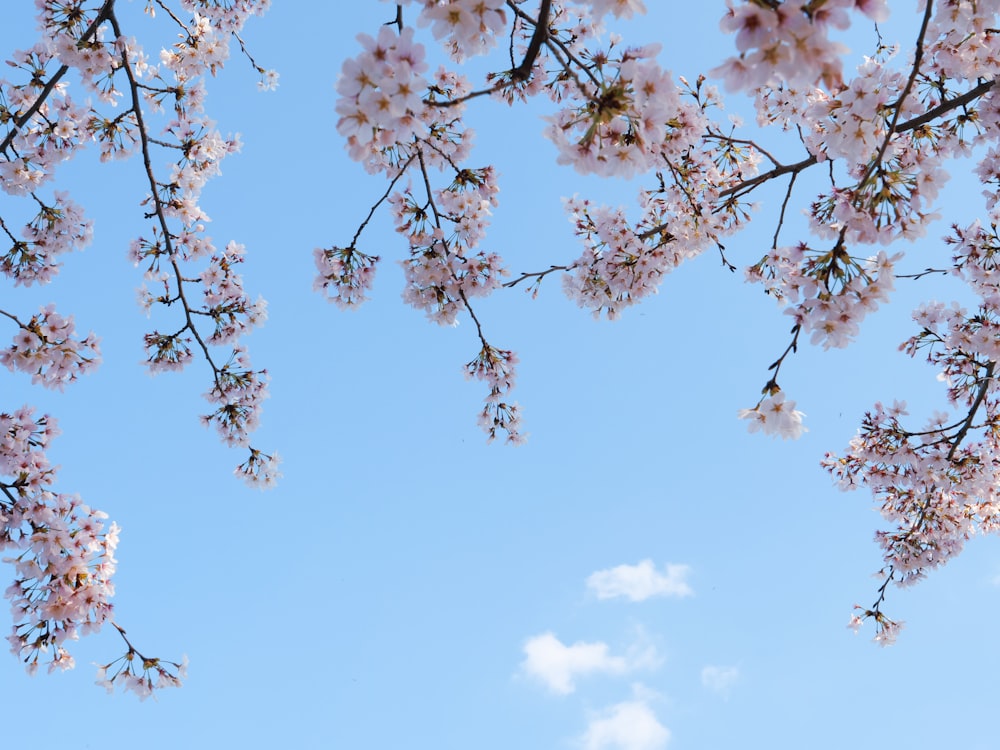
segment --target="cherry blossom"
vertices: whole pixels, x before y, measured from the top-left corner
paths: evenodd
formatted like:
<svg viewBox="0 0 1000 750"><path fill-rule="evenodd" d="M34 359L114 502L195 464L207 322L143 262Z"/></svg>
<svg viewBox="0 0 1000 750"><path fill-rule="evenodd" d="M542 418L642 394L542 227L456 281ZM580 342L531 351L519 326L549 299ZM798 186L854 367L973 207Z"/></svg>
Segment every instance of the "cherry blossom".
<svg viewBox="0 0 1000 750"><path fill-rule="evenodd" d="M785 399L784 391L779 391L774 394L765 398L753 409L744 409L739 412L739 418L749 420L749 432L755 432L759 430L768 435L778 436L784 439L797 439L806 429L803 424L804 413L795 409L795 401Z"/></svg>
<svg viewBox="0 0 1000 750"><path fill-rule="evenodd" d="M93 333L82 339L74 339L75 325L72 315L65 318L56 312L54 304L44 307L28 321L23 323L14 316L4 313L16 323L19 329L11 346L0 351L0 363L12 371L18 370L31 374L32 382L50 388L61 390L69 383L97 367L100 361L99 341Z"/></svg>

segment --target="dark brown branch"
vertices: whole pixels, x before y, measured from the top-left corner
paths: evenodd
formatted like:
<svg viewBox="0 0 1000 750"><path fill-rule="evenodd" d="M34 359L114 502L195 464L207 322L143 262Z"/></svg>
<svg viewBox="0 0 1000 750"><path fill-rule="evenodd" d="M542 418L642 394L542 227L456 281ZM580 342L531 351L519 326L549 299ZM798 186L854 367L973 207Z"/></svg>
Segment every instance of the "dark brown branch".
<svg viewBox="0 0 1000 750"><path fill-rule="evenodd" d="M933 9L933 2L927 1L921 26L916 39L912 68L903 90L895 104L892 120L880 147L877 153L870 163L863 176L858 182L859 187L864 186L880 166L894 134L896 133L903 106L913 87L919 72L923 56L923 44Z"/></svg>
<svg viewBox="0 0 1000 750"><path fill-rule="evenodd" d="M569 271L575 268L575 264L566 266L556 265L552 265L546 270L538 272L529 272L523 273L518 277L501 285L506 288L511 288L522 282L532 278L536 278L535 284L538 284L544 277L553 272L560 271Z"/></svg>
<svg viewBox="0 0 1000 750"><path fill-rule="evenodd" d="M519 82L530 80L532 67L549 35L549 19L551 4L551 0L541 0L538 15L534 31L530 40L524 57L521 63L510 72L511 80Z"/></svg>
<svg viewBox="0 0 1000 750"><path fill-rule="evenodd" d="M968 414L959 430L953 439L952 445L947 456L948 461L952 460L959 446L971 428L975 415L985 398L993 379L993 375L996 363L991 360L987 366L974 401L969 410Z"/></svg>
<svg viewBox="0 0 1000 750"><path fill-rule="evenodd" d="M816 164L818 159L814 156L809 157L793 164L785 165L780 165L766 172L741 182L720 192L719 197L727 197L753 188L760 184L789 173L797 173Z"/></svg>
<svg viewBox="0 0 1000 750"><path fill-rule="evenodd" d="M942 102L922 115L916 117L898 126L896 132L906 132L922 126L951 110L965 105L989 92L995 86L995 81L986 81L965 93L954 98Z"/></svg>
<svg viewBox="0 0 1000 750"><path fill-rule="evenodd" d="M794 184L797 178L797 173L793 172L788 185L785 196L780 209L778 223L773 238L772 245L772 249L777 249L779 235L783 225L787 208L793 191Z"/></svg>
<svg viewBox="0 0 1000 750"><path fill-rule="evenodd" d="M797 352L798 341L801 330L801 324L797 323L791 328L792 339L780 357L766 369L773 370L773 374L762 390L762 393L766 396L773 395L780 387L777 382L777 378L784 361L790 353Z"/></svg>

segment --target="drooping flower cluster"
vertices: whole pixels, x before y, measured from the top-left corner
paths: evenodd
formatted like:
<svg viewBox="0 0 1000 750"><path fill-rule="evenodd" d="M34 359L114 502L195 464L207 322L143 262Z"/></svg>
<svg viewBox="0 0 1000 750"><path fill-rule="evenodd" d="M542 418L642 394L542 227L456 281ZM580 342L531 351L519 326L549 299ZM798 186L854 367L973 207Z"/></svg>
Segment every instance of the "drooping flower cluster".
<svg viewBox="0 0 1000 750"><path fill-rule="evenodd" d="M248 359L241 337L266 319L266 302L261 298L250 300L237 269L244 259L244 246L230 241L220 253L205 232L206 215L198 203L206 181L219 174L221 160L240 149L239 136L222 136L204 113L204 77L216 74L228 58L230 37L241 29L249 16L263 14L269 3L245 1L221 3L200 0L184 4L194 15L175 44L160 53L160 66L149 65L138 50L127 46L122 54L132 92L142 92L142 102L132 97L132 112L142 125L138 139L145 159L151 159L155 145L167 153L180 154L162 179L149 171L152 226L149 234L136 239L128 250L131 261L145 268L146 280L157 286L156 294L143 286L138 299L148 313L156 305L181 307L180 326L168 333L155 330L146 335L147 365L152 373L182 369L200 353L211 369L213 385L206 397L220 409L205 419L216 423L226 444L247 447L251 456L235 470L237 474L253 484L260 473L243 471L256 455L267 455L249 445L248 433L259 425L261 404L266 396L266 377L235 364ZM171 111L172 117L154 139L145 123L152 111ZM265 88L271 88L277 77L251 60ZM230 347L229 362L223 365L210 347ZM265 485L270 486L279 472L270 470ZM196 272L187 269L194 263L204 263ZM199 322L207 321L212 328L203 331Z"/></svg>
<svg viewBox="0 0 1000 750"><path fill-rule="evenodd" d="M748 428L750 432L760 431L767 435L776 436L786 439L797 439L806 429L803 424L804 413L795 409L795 402L790 400L786 401L784 392L780 391L764 398L754 409L744 409L739 412L738 418L749 420Z"/></svg>
<svg viewBox="0 0 1000 750"><path fill-rule="evenodd" d="M230 360L216 372L216 384L203 396L209 403L218 406L212 414L201 416L204 426L214 425L223 441L230 446L249 446L249 434L258 426L261 404L269 396L266 385L268 378L266 370L257 371L250 369L250 361L245 349L236 347Z"/></svg>
<svg viewBox="0 0 1000 750"><path fill-rule="evenodd" d="M125 691L134 692L141 701L153 695L155 690L173 687L180 687L187 674L188 659L184 657L180 663L153 657L147 657L138 652L128 638L124 630L117 623L112 623L128 646L126 652L116 660L104 665L98 665L96 684L105 688L108 693L113 693L116 686L120 686Z"/></svg>
<svg viewBox="0 0 1000 750"><path fill-rule="evenodd" d="M215 329L205 342L216 345L233 343L253 327L262 324L267 318L266 301L259 297L255 302L251 302L244 291L241 275L235 273L234 268L244 261L244 247L231 241L222 253L213 255L209 260L209 264L200 277L203 287L205 309L197 311L213 321Z"/></svg>
<svg viewBox="0 0 1000 750"><path fill-rule="evenodd" d="M6 235L11 244L9 249L0 256L0 271L17 285L30 286L35 283L44 284L49 282L58 271L57 257L64 253L84 248L92 240L92 222L85 218L80 207L71 201L65 192L55 191L52 205L42 204L37 214L24 228L21 237L14 236L0 218L0 232ZM9 163L0 162L0 171Z"/></svg>
<svg viewBox="0 0 1000 750"><path fill-rule="evenodd" d="M825 348L841 348L846 346L858 335L863 319L889 299L889 293L894 287L894 266L902 255L887 256L883 250L873 257L862 259L852 258L841 244L825 254L800 246L776 249L747 271L748 280L762 283L767 291L782 305L788 305L786 311L811 337L811 343L820 344Z"/></svg>
<svg viewBox="0 0 1000 750"><path fill-rule="evenodd" d="M507 403L506 397L513 387L516 379L515 369L518 359L514 352L507 350L500 350L484 343L483 347L475 359L466 364L465 371L467 377L485 381L490 387L490 391L485 400L485 405L478 419L481 428L487 433L491 442L501 430L507 434L507 442L516 445L521 443L526 439L520 430L520 409L517 403Z"/></svg>
<svg viewBox="0 0 1000 750"><path fill-rule="evenodd" d="M496 205L497 187L492 169L479 170L463 170L449 188L435 191L430 205L420 203L409 190L390 197L397 231L406 235L410 248L410 258L402 263L406 282L403 298L408 304L425 311L432 321L445 325L455 324L459 312L465 309L470 299L486 296L499 287L505 273L501 258L495 253L473 252L485 234L492 208Z"/></svg>
<svg viewBox="0 0 1000 750"><path fill-rule="evenodd" d="M314 284L314 290L324 292L329 300L342 309L353 309L367 299L367 293L372 287L379 256L368 255L352 247L343 248L333 247L328 249L318 248L314 249L314 261L318 271Z"/></svg>
<svg viewBox="0 0 1000 750"><path fill-rule="evenodd" d="M462 102L470 89L466 80L442 67L429 82L420 75L427 70L424 47L413 41L413 29L403 27L397 33L384 26L376 39L363 35L358 38L364 49L358 57L345 61L338 83L338 130L347 137L348 151L371 172L385 172L390 179L389 189L372 210L388 200L398 232L407 236L410 257L402 263L405 281L404 300L440 324L457 325L459 315L465 311L475 322L483 348L490 348L469 301L487 295L499 288L506 272L499 254L477 250L485 234L498 192L494 168L471 169L463 166L470 150L473 133L461 124ZM359 250L357 242L368 220L364 221L348 247L317 248L313 253L317 272L313 287L342 308L353 308L367 299L379 257ZM426 3L424 19L444 35L445 24L452 24L452 53L457 59L483 50L463 50L471 37L458 33L468 17L503 19L503 12L492 13L490 4ZM495 407L495 422L481 424L492 438L498 429L507 429L513 443L519 441L514 410L506 405ZM410 169L421 171L422 196L409 187L399 192L394 187ZM448 187L433 189L431 183L433 169L454 175ZM480 33L488 32L489 24L484 21Z"/></svg>

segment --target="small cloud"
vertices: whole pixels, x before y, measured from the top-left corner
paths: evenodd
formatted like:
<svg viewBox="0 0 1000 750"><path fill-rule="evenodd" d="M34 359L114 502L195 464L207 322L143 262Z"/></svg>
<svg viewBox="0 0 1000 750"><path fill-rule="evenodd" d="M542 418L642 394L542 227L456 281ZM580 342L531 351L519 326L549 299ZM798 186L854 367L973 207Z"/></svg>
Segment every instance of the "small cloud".
<svg viewBox="0 0 1000 750"><path fill-rule="evenodd" d="M645 628L637 624L634 629L634 640L626 652L626 658L629 664L630 670L640 669L655 670L662 666L664 659L657 649L653 640Z"/></svg>
<svg viewBox="0 0 1000 750"><path fill-rule="evenodd" d="M599 599L609 599L619 597L624 597L635 603L656 596L675 596L680 597L691 596L694 592L685 580L690 572L690 566L682 564L666 564L663 573L656 570L652 560L646 559L634 566L622 565L610 569L598 571L589 576L586 583L589 590L593 590Z"/></svg>
<svg viewBox="0 0 1000 750"><path fill-rule="evenodd" d="M722 667L709 665L703 668L701 674L701 682L704 687L714 692L727 697L733 685L738 681L740 674L738 667Z"/></svg>
<svg viewBox="0 0 1000 750"><path fill-rule="evenodd" d="M586 750L662 750L668 744L671 735L668 729L660 723L655 714L644 700L633 700L614 705L592 718L580 740Z"/></svg>
<svg viewBox="0 0 1000 750"><path fill-rule="evenodd" d="M528 639L524 646L525 659L521 665L523 672L541 681L554 693L569 694L575 690L575 678L596 673L619 675L639 668L659 666L660 661L652 645L644 644L630 649L626 657L610 655L608 644L601 642L577 642L569 646L564 645L551 631Z"/></svg>

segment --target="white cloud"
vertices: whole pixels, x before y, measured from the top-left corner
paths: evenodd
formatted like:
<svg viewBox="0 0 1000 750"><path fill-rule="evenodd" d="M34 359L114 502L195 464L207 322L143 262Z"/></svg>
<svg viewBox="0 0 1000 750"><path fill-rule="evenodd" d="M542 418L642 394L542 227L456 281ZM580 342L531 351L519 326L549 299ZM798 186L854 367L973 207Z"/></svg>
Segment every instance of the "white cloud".
<svg viewBox="0 0 1000 750"><path fill-rule="evenodd" d="M724 696L728 695L732 687L738 680L740 675L738 667L723 667L710 665L703 668L701 674L701 681L703 686L710 690Z"/></svg>
<svg viewBox="0 0 1000 750"><path fill-rule="evenodd" d="M586 730L580 739L585 750L604 750L613 748L617 750L661 750L669 743L670 731L659 722L655 714L644 700L634 700L617 704L607 709L591 719Z"/></svg>
<svg viewBox="0 0 1000 750"><path fill-rule="evenodd" d="M524 645L525 659L521 665L522 670L527 674L541 681L554 693L569 694L575 690L575 679L588 674L600 673L618 675L643 667L656 667L659 663L659 659L652 645L631 648L627 657L610 655L608 644L601 642L577 642L569 646L565 645L550 631L528 639Z"/></svg>
<svg viewBox="0 0 1000 750"><path fill-rule="evenodd" d="M621 565L610 569L598 571L589 576L586 583L588 588L595 592L599 599L623 597L635 602L640 601L656 596L691 596L694 592L685 580L690 571L690 566L681 564L666 564L663 573L656 570L652 560L646 559L635 565Z"/></svg>

